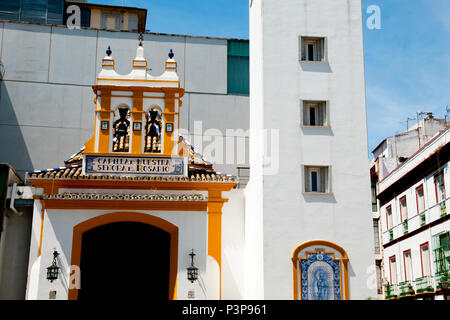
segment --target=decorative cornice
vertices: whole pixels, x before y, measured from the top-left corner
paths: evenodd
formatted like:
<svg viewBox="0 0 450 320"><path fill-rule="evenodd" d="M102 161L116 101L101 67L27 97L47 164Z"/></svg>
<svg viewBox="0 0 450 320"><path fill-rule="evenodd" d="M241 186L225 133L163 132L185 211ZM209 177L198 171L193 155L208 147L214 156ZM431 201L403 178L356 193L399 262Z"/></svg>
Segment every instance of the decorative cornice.
<svg viewBox="0 0 450 320"><path fill-rule="evenodd" d="M219 182L236 183L238 182L238 178L234 176L222 174L214 171L210 172L203 170L190 170L189 176L168 176L148 175L138 176L116 175L87 175L82 173L81 164L72 166L42 170L32 171L27 173L27 179L52 180L84 180L117 181L151 181L174 182Z"/></svg>
<svg viewBox="0 0 450 320"><path fill-rule="evenodd" d="M206 197L202 194L125 194L109 193L105 194L93 193L69 193L65 193L53 194L43 194L42 198L45 200L107 200L130 201L197 201L207 201Z"/></svg>

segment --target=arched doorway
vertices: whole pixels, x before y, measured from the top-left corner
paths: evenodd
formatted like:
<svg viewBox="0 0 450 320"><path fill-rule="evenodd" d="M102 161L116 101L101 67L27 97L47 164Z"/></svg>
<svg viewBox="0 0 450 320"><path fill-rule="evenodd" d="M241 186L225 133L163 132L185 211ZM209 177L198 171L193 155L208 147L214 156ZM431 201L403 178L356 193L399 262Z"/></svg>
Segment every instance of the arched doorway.
<svg viewBox="0 0 450 320"><path fill-rule="evenodd" d="M168 298L170 255L170 234L163 230L147 224L136 222L116 222L94 228L82 234L81 269L81 289L78 296L79 300L91 300L100 298L113 299L144 299L148 300Z"/></svg>
<svg viewBox="0 0 450 320"><path fill-rule="evenodd" d="M74 238L72 252L72 265L80 266L81 288L69 290L69 299L93 300L104 299L162 300L175 299L175 291L177 263L178 228L166 221L150 215L137 213L112 213L93 218L74 227Z"/></svg>

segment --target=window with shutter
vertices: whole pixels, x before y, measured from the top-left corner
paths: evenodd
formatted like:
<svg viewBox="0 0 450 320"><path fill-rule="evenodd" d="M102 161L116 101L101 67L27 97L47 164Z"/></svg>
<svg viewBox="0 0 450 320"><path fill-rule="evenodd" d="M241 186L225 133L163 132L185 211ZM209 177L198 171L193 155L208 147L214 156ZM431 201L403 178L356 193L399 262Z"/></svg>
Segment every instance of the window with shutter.
<svg viewBox="0 0 450 320"><path fill-rule="evenodd" d="M324 101L304 101L302 106L303 110L302 112L303 118L301 122L303 126L312 126L319 127L328 126L327 107L327 103Z"/></svg>
<svg viewBox="0 0 450 320"><path fill-rule="evenodd" d="M330 192L329 181L329 167L321 167L305 166L304 175L304 188L305 192L314 193L326 193Z"/></svg>
<svg viewBox="0 0 450 320"><path fill-rule="evenodd" d="M321 37L301 37L299 42L300 46L299 54L300 52L300 61L319 61L323 62L326 61L326 42L325 38Z"/></svg>

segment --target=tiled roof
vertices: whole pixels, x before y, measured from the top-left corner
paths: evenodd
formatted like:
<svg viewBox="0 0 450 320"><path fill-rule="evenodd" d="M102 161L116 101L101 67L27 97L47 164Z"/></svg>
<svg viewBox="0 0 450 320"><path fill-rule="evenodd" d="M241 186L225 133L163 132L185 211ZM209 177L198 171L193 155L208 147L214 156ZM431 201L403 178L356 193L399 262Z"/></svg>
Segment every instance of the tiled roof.
<svg viewBox="0 0 450 320"><path fill-rule="evenodd" d="M56 168L43 170L29 171L28 176L29 179L63 179L72 180L76 179L80 180L84 179L99 180L129 180L152 181L188 181L211 182L237 182L237 177L213 171L195 168L189 168L188 177L180 176L181 177L173 176L137 176L115 175L103 175L99 176L82 174L82 164L78 165L73 165L65 167Z"/></svg>
<svg viewBox="0 0 450 320"><path fill-rule="evenodd" d="M194 147L187 139L182 136L180 136L181 142L188 148L189 152L189 162L190 164L202 166L206 168L211 169L213 164L206 159L203 155L196 151Z"/></svg>
<svg viewBox="0 0 450 320"><path fill-rule="evenodd" d="M64 199L99 200L108 200L131 201L197 201L205 201L206 197L202 194L132 194L110 193L103 194L99 193L74 193L64 192L66 193L50 194L44 194L42 199L53 199L60 200Z"/></svg>
<svg viewBox="0 0 450 320"><path fill-rule="evenodd" d="M67 166L42 170L29 171L27 174L29 179L66 179L70 180L77 179L108 180L130 180L153 181L183 181L228 182L232 182L236 183L238 179L236 176L224 174L213 170L213 164L206 159L202 154L198 153L192 145L185 138L180 136L182 142L189 152L188 157L188 177L180 176L138 176L116 175L103 175L99 176L93 175L87 175L82 173L82 164L84 147L63 162Z"/></svg>
<svg viewBox="0 0 450 320"><path fill-rule="evenodd" d="M85 148L86 147L82 147L78 152L74 154L66 160L64 162L66 165L77 164L81 163L83 159L83 152Z"/></svg>

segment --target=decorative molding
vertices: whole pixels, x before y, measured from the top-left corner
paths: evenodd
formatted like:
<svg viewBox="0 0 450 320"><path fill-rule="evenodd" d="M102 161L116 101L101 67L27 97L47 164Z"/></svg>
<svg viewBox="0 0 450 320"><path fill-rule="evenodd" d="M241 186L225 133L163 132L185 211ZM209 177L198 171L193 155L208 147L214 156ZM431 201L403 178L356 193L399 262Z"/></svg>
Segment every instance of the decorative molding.
<svg viewBox="0 0 450 320"><path fill-rule="evenodd" d="M107 200L130 201L190 201L188 202L197 201L207 201L206 197L202 194L121 194L107 193L103 194L97 193L69 193L65 193L55 194L43 194L42 198L45 200Z"/></svg>

